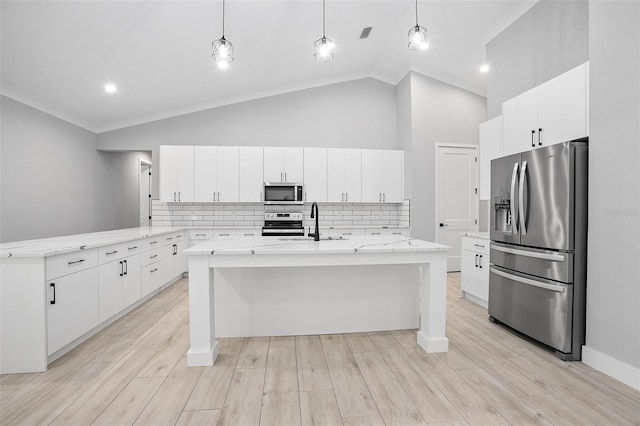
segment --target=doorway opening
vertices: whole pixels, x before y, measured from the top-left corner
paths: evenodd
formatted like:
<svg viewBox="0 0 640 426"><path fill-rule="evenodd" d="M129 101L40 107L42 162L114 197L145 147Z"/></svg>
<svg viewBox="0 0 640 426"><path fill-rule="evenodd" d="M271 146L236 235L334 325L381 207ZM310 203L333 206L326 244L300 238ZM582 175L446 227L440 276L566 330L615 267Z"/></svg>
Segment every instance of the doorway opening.
<svg viewBox="0 0 640 426"><path fill-rule="evenodd" d="M152 190L151 175L152 164L139 158L139 189L138 193L139 197L139 226L143 227L151 225L152 216L151 218L151 194Z"/></svg>

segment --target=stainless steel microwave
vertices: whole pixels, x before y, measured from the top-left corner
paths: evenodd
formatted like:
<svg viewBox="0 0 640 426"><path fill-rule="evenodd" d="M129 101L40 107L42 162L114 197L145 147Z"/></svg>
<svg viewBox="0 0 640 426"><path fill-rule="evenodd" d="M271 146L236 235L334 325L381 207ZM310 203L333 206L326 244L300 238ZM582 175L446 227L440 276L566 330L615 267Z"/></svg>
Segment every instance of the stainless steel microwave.
<svg viewBox="0 0 640 426"><path fill-rule="evenodd" d="M303 184L282 182L264 182L264 204L279 205L304 204L303 195Z"/></svg>

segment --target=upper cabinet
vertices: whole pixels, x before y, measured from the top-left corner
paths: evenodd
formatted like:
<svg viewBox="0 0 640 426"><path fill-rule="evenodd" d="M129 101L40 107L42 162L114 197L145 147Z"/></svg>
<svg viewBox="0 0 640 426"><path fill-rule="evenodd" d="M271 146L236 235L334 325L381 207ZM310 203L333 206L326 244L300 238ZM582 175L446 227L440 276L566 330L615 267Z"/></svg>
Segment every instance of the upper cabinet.
<svg viewBox="0 0 640 426"><path fill-rule="evenodd" d="M403 157L404 151L378 150L362 150L362 202L380 202L395 203L402 202L403 194Z"/></svg>
<svg viewBox="0 0 640 426"><path fill-rule="evenodd" d="M480 182L479 199L484 200L490 198L490 172L491 160L503 156L503 118L500 116L479 125L479 166Z"/></svg>
<svg viewBox="0 0 640 426"><path fill-rule="evenodd" d="M404 169L404 150L371 150L332 148L303 148L204 146L160 146L160 200L167 202L264 202L264 182L280 182L303 183L303 198L305 202L362 202L399 203L403 201Z"/></svg>
<svg viewBox="0 0 640 426"><path fill-rule="evenodd" d="M303 183L303 148L281 147L264 147L264 182L282 182Z"/></svg>
<svg viewBox="0 0 640 426"><path fill-rule="evenodd" d="M263 170L263 147L239 147L239 202L263 202L264 181Z"/></svg>
<svg viewBox="0 0 640 426"><path fill-rule="evenodd" d="M327 201L332 202L361 202L362 175L361 150L357 149L333 149L328 149L327 156Z"/></svg>
<svg viewBox="0 0 640 426"><path fill-rule="evenodd" d="M304 191L303 198L305 202L327 202L327 148L304 148Z"/></svg>
<svg viewBox="0 0 640 426"><path fill-rule="evenodd" d="M195 146L194 191L194 202L235 202L239 201L239 147L200 146Z"/></svg>
<svg viewBox="0 0 640 426"><path fill-rule="evenodd" d="M583 137L588 135L587 125L588 97L587 62L554 78L518 96L503 103L502 108L504 124L504 156L519 152Z"/></svg>
<svg viewBox="0 0 640 426"><path fill-rule="evenodd" d="M170 202L192 202L194 197L194 146L160 146L160 170L159 179L160 189L159 193L161 201Z"/></svg>

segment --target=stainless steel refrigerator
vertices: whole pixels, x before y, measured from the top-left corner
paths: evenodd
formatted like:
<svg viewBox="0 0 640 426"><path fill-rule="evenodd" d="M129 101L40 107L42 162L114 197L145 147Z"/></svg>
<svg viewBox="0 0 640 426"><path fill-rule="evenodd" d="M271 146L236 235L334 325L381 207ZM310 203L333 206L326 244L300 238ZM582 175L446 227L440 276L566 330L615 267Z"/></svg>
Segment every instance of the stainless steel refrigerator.
<svg viewBox="0 0 640 426"><path fill-rule="evenodd" d="M580 360L585 333L587 229L588 142L586 138L519 153L491 161L491 188L490 233L491 238L489 296L488 309L491 321L503 323L516 330L555 349L556 356L566 360Z"/></svg>

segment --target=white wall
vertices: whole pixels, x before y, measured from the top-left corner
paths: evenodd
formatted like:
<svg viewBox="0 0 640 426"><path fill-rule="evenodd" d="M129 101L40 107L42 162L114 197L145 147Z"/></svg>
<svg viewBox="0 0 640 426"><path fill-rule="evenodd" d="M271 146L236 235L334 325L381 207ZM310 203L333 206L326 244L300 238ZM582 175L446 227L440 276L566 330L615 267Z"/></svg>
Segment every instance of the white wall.
<svg viewBox="0 0 640 426"><path fill-rule="evenodd" d="M334 147L393 149L401 148L397 145L395 86L374 79L368 78L283 94L207 110L104 133L98 135L98 148L104 150L121 150L132 149L153 151L154 167L163 167L157 160L159 145L212 145ZM153 199L158 198L158 174L153 174Z"/></svg>
<svg viewBox="0 0 640 426"><path fill-rule="evenodd" d="M586 346L583 355L585 362L640 390L640 103L640 2L590 2L589 20L590 90L589 234Z"/></svg>
<svg viewBox="0 0 640 426"><path fill-rule="evenodd" d="M137 226L137 176L129 176L132 155L136 158L145 154L100 153L96 149L96 135L88 131L6 97L2 96L0 100L1 115L0 152L0 242L7 242ZM135 190L136 198L131 199L130 195Z"/></svg>
<svg viewBox="0 0 640 426"><path fill-rule="evenodd" d="M588 27L589 23L589 2L585 0L563 1L550 1L542 0L486 45L486 58L491 67L491 72L486 75L488 120L501 114L501 103L519 94L587 61L589 53Z"/></svg>
<svg viewBox="0 0 640 426"><path fill-rule="evenodd" d="M435 242L436 211L435 206L435 143L448 143L477 145L479 141L478 125L486 119L486 98L417 73L410 72L411 129L409 166L411 171L411 215L411 236Z"/></svg>

